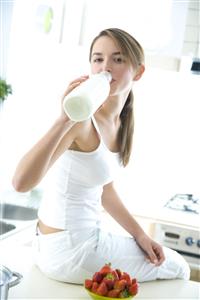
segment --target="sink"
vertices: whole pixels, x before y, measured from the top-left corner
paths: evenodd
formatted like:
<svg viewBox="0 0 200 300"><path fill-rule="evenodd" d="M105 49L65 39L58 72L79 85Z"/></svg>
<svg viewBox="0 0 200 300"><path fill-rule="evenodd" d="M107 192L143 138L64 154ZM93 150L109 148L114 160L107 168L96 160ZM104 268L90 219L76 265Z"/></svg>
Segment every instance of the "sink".
<svg viewBox="0 0 200 300"><path fill-rule="evenodd" d="M1 203L0 206L0 219L19 220L24 221L28 221L37 219L37 209L34 208L21 206L13 204L5 203Z"/></svg>
<svg viewBox="0 0 200 300"><path fill-rule="evenodd" d="M8 223L0 220L0 235L4 234L10 231L15 229L16 227L15 225L11 224Z"/></svg>
<svg viewBox="0 0 200 300"><path fill-rule="evenodd" d="M34 232L38 219L38 211L40 203L42 196L42 190L37 189L27 193L19 193L12 190L7 190L0 192L0 241L11 237L16 238L21 241L25 239L29 239L29 234L30 230Z"/></svg>

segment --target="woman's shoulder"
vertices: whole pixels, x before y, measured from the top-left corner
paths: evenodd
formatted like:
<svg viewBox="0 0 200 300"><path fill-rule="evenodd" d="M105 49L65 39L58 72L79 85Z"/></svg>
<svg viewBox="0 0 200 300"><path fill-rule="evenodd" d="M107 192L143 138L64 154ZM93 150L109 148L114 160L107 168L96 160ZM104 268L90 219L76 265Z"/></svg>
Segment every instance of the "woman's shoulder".
<svg viewBox="0 0 200 300"><path fill-rule="evenodd" d="M71 138L72 142L69 148L70 149L76 150L80 150L87 151L88 148L89 150L92 144L97 142L93 141L95 140L94 133L94 129L92 119L89 119L81 122L77 122L71 129L71 134L73 138ZM68 136L64 137L67 145Z"/></svg>

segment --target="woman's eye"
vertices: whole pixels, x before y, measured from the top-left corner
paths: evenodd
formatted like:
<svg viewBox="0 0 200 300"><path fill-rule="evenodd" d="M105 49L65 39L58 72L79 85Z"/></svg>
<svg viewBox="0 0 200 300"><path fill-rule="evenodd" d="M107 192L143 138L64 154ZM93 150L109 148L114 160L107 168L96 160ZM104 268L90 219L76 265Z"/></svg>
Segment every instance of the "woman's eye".
<svg viewBox="0 0 200 300"><path fill-rule="evenodd" d="M115 57L114 60L116 63L123 63L124 61L125 60L121 57Z"/></svg>
<svg viewBox="0 0 200 300"><path fill-rule="evenodd" d="M103 58L96 58L94 59L93 60L94 63L99 63L103 61Z"/></svg>

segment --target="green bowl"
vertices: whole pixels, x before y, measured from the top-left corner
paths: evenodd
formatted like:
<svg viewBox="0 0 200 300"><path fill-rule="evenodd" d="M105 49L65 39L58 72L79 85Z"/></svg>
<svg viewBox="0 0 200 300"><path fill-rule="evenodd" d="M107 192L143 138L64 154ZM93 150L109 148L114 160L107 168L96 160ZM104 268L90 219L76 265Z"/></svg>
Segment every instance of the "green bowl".
<svg viewBox="0 0 200 300"><path fill-rule="evenodd" d="M85 289L92 299L97 300L114 300L118 299L118 300L121 298L113 298L109 297L101 296L97 294L93 293L87 289L85 287ZM122 299L131 299L135 296L130 296L128 297Z"/></svg>

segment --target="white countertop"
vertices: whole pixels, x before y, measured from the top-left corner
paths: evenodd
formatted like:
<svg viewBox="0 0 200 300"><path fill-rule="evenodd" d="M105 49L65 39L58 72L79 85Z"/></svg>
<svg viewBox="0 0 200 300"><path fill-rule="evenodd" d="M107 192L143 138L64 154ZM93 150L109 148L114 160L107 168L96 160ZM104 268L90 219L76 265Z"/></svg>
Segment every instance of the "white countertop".
<svg viewBox="0 0 200 300"><path fill-rule="evenodd" d="M199 215L191 212L188 212L176 210L165 207L158 206L157 208L152 209L148 208L148 209L144 211L144 208L137 208L133 211L131 212L135 215L133 216L138 216L144 218L148 218L154 221L154 222L163 223L168 223L172 224L176 226L183 226L189 228L189 229L200 230Z"/></svg>
<svg viewBox="0 0 200 300"><path fill-rule="evenodd" d="M12 235L0 241L0 263L13 271L21 273L23 277L22 281L17 285L9 289L9 300L52 299L90 299L87 293L81 285L68 284L49 279L40 272L33 262L30 242L35 230L35 223L32 227L28 227L27 229ZM134 299L146 299L150 300L173 299L200 299L200 282L177 280L159 280L157 281L141 283L140 286L139 293ZM135 216L143 217L155 221L173 222L178 219L176 213L176 220L173 211L163 210L161 214L159 210L152 215L152 213L147 214L141 213L138 209ZM114 223L113 230L115 231L127 234L121 227L106 214L103 214L106 228L109 223L110 228ZM185 226L188 220L182 220Z"/></svg>
<svg viewBox="0 0 200 300"><path fill-rule="evenodd" d="M22 281L17 285L9 289L9 300L14 299L22 300L39 299L90 299L83 286L59 282L50 279L43 275L33 263L30 245L24 246L16 243L16 241L7 243L5 241L1 243L0 256L0 263L12 270L21 273L23 277ZM134 298L137 299L176 299L200 299L200 287L199 283L193 281L175 280L157 280L159 281L148 282L140 284L139 294Z"/></svg>

